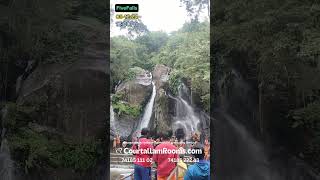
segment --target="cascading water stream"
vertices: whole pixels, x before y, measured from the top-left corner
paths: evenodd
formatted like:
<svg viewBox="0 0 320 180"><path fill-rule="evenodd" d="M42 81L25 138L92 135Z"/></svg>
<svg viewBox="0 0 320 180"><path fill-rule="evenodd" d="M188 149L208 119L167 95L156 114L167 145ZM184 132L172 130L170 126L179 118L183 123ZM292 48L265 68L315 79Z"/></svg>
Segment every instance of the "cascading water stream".
<svg viewBox="0 0 320 180"><path fill-rule="evenodd" d="M216 112L218 119L215 124L217 136L215 140L216 149L216 153L220 155L216 157L217 166L217 170L220 172L216 174L218 176L217 179L221 179L231 180L235 179L244 180L278 180L279 178L275 175L271 175L269 167L270 166L262 145L253 138L242 124L238 123L235 119L226 113L222 112Z"/></svg>
<svg viewBox="0 0 320 180"><path fill-rule="evenodd" d="M256 119L252 118L252 113L256 112L256 99L255 92L242 76L234 68L228 76L225 75L218 81L217 86L219 93L217 99L220 108L215 108L213 113L214 129L214 145L215 173L214 175L216 180L318 180L320 178L315 175L305 163L294 158L286 151L275 146L271 146L261 142L250 133L248 125L256 123ZM225 85L228 81L229 86Z"/></svg>
<svg viewBox="0 0 320 180"><path fill-rule="evenodd" d="M5 134L6 130L4 127L4 121L6 118L7 113L7 109L5 106L2 111L2 118L1 116L2 124L1 138L0 157L0 179L3 180L13 180L13 173L14 169L13 162L11 158L9 146L6 137L5 139Z"/></svg>
<svg viewBox="0 0 320 180"><path fill-rule="evenodd" d="M178 129L179 128L183 128L185 132L193 132L198 131L198 124L200 123L200 119L196 115L192 106L187 102L190 98L190 91L183 83L179 88L178 97L172 97L170 94L169 97L176 100L176 114L174 118L173 129L174 131ZM189 137L189 133L186 133L187 137ZM186 101L185 97L186 98L188 99Z"/></svg>
<svg viewBox="0 0 320 180"><path fill-rule="evenodd" d="M116 123L115 120L115 115L114 110L112 105L110 105L110 126L111 130L116 131L117 131L115 123Z"/></svg>
<svg viewBox="0 0 320 180"><path fill-rule="evenodd" d="M139 132L140 130L141 132L142 128L148 127L152 114L153 110L153 107L156 95L156 88L154 82L152 82L153 87L152 94L149 101L146 106L145 110L140 123L138 129Z"/></svg>

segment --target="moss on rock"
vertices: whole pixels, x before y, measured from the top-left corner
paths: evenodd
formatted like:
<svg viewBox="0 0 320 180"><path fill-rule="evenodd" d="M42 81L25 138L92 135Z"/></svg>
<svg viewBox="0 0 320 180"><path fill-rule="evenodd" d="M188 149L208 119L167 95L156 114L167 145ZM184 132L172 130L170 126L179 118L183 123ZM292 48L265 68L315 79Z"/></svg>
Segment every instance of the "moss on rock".
<svg viewBox="0 0 320 180"><path fill-rule="evenodd" d="M9 141L10 149L12 153L14 159L25 171L26 174L33 170L38 169L44 168L44 165L55 168L60 167L69 168L73 169L77 171L84 171L96 165L97 160L102 157L101 145L101 141L94 141L86 143L78 144L73 144L64 142L61 138L53 136L48 136L41 133L36 132L28 128L21 128L15 133L9 137Z"/></svg>

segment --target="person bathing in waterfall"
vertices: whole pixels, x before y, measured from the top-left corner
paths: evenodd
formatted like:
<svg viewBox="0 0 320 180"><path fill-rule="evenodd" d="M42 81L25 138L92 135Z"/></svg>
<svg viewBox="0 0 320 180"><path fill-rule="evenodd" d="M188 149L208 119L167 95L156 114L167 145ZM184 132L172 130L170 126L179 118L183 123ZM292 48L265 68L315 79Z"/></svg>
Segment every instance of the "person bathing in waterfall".
<svg viewBox="0 0 320 180"><path fill-rule="evenodd" d="M117 148L121 147L121 139L119 138L121 138L119 134L117 134L116 139L116 146Z"/></svg>
<svg viewBox="0 0 320 180"><path fill-rule="evenodd" d="M151 180L151 175L152 157L153 143L148 137L150 132L148 128L143 128L141 131L141 136L138 141L138 144L134 144L132 147L133 152L135 152L134 171L134 180Z"/></svg>
<svg viewBox="0 0 320 180"><path fill-rule="evenodd" d="M116 137L114 137L113 140L113 151L116 152Z"/></svg>
<svg viewBox="0 0 320 180"><path fill-rule="evenodd" d="M173 151L177 152L177 147L173 145L170 141L170 139L172 135L172 131L168 131L168 132L164 134L162 139L162 143L158 145L155 149L156 154L155 152L153 155L153 160L156 164L157 168L157 180L167 180L168 177L175 168L177 163L176 163L179 157L177 153L169 153L169 151ZM176 180L176 179L174 174L170 180Z"/></svg>
<svg viewBox="0 0 320 180"><path fill-rule="evenodd" d="M186 174L185 172L184 180L210 180L210 165L209 161L205 160L204 157L204 149L202 145L198 144L193 148L195 150L193 156L197 161L196 163L188 167Z"/></svg>

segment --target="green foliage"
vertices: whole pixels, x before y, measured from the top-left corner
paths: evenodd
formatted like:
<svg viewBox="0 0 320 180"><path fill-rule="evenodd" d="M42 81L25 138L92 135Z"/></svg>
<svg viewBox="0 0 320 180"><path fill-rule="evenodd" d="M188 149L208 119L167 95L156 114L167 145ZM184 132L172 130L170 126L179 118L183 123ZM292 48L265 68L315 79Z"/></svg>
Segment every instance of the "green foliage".
<svg viewBox="0 0 320 180"><path fill-rule="evenodd" d="M135 79L138 74L144 72L144 70L142 68L138 67L135 66L135 67L129 69L128 75L127 79L130 80L131 80Z"/></svg>
<svg viewBox="0 0 320 180"><path fill-rule="evenodd" d="M91 1L77 0L57 0L53 1L49 0L44 0L40 1L34 0L22 0L16 1L10 0L0 1L0 54L1 62L0 75L2 75L4 65L10 63L19 66L16 64L25 64L29 61L44 62L69 62L76 59L81 49L83 36L78 32L66 32L66 29L62 29L61 25L66 19L75 18L82 15L106 19L105 6L105 2L100 0Z"/></svg>
<svg viewBox="0 0 320 180"><path fill-rule="evenodd" d="M10 148L13 150L14 154L16 150L20 151L22 155L20 156L23 156L20 161L24 168L26 173L32 168L37 168L35 167L39 165L37 161L41 161L42 157L44 159L48 159L52 154L51 155L48 149L48 142L46 138L44 136L38 135L32 131L28 129L27 129L20 132L9 138L10 146Z"/></svg>
<svg viewBox="0 0 320 180"><path fill-rule="evenodd" d="M113 103L113 108L115 112L118 112L116 113L120 115L119 116L123 115L127 115L131 117L138 117L140 115L141 111L141 107L139 106L134 105L130 105L126 103L122 102L118 102L114 104Z"/></svg>
<svg viewBox="0 0 320 180"><path fill-rule="evenodd" d="M320 104L319 102L315 102L315 103L308 104L308 106L304 108L298 109L295 110L290 113L291 118L292 116L293 122L292 127L295 128L296 128L301 126L309 130L312 130L312 132L315 132L320 130Z"/></svg>
<svg viewBox="0 0 320 180"><path fill-rule="evenodd" d="M114 110L119 116L126 115L130 116L131 117L138 117L140 115L141 111L141 106L130 105L124 101L125 95L123 93L119 92L118 92L112 96L112 105Z"/></svg>
<svg viewBox="0 0 320 180"><path fill-rule="evenodd" d="M98 152L99 142L95 142L80 144L70 144L64 143L56 137L48 137L42 134L33 131L30 129L24 128L9 137L10 148L13 153L14 157L24 168L26 173L30 172L30 170L43 168L43 164L46 164L52 167L64 167L71 168L75 170L83 171L94 166L97 160L100 156Z"/></svg>
<svg viewBox="0 0 320 180"><path fill-rule="evenodd" d="M320 164L316 164L320 159L320 154L319 156L320 150L320 104L319 102L315 102L308 105L307 107L294 110L290 112L289 116L292 121L292 128L299 129L299 128L303 130L304 132L308 132L308 141L305 141L303 146L304 152L303 152L306 157L312 160L316 160L316 161L314 165L318 166Z"/></svg>
<svg viewBox="0 0 320 180"><path fill-rule="evenodd" d="M91 1L83 0L74 0L73 3L73 10L72 14L77 15L79 15L93 17L100 20L101 22L106 23L107 19L107 11L106 2L102 0L89 0Z"/></svg>
<svg viewBox="0 0 320 180"><path fill-rule="evenodd" d="M115 104L124 99L125 94L120 92L118 92L112 96L112 104Z"/></svg>
<svg viewBox="0 0 320 180"><path fill-rule="evenodd" d="M97 149L98 147L98 143L94 142L95 143L80 144L72 145L68 145L68 146L62 155L62 157L63 163L65 167L70 167L77 170L86 170L92 167L97 164L96 163L99 156Z"/></svg>
<svg viewBox="0 0 320 180"><path fill-rule="evenodd" d="M84 35L79 31L72 31L62 28L62 24L68 19L75 19L82 15L87 16L96 17L105 23L106 17L105 2L97 0L93 1L75 0L43 0L39 1L35 0L5 0L0 2L0 57L1 61L0 70L0 78L2 81L6 71L13 71L14 76L19 76L23 72L25 67L28 62L35 61L35 65L42 63L68 63L77 60L81 52L84 45ZM11 151L15 159L24 167L26 172L35 168L45 168L46 166L71 168L75 170L85 170L95 165L96 160L99 156L96 151L99 143L95 142L83 144L68 144L59 139L51 136L49 137L26 128L29 122L33 122L40 119L46 103L49 98L45 96L40 96L31 101L35 101L34 106L23 105L23 106L12 103L6 104L7 108L7 114L4 120L4 126L9 130L6 134L10 144ZM1 82L0 92L12 90L6 82ZM7 77L9 82L17 78ZM82 17L78 21L88 20Z"/></svg>
<svg viewBox="0 0 320 180"><path fill-rule="evenodd" d="M170 87L173 93L177 93L177 88L179 85L179 79L186 78L191 80L191 90L200 94L201 100L205 106L208 111L209 107L208 99L210 92L210 55L209 24L208 22L198 23L194 22L189 24L185 24L183 28L179 31L171 36L167 43L156 56L154 56L152 60L156 63L164 64L170 66L173 70L171 73L169 80Z"/></svg>
<svg viewBox="0 0 320 180"><path fill-rule="evenodd" d="M68 14L71 9L70 1L40 1L27 1L23 0L21 1L13 1L8 5L1 6L4 10L6 19L0 22L1 39L8 39L8 41L4 41L4 47L6 47L6 50L2 51L2 56L6 57L13 61L14 60L23 57L28 57L33 59L37 59L41 58L44 50L43 48L46 43L42 40L55 34L59 24Z"/></svg>
<svg viewBox="0 0 320 180"><path fill-rule="evenodd" d="M210 1L208 0L180 0L180 2L184 4L187 11L188 15L191 19L193 21L197 22L199 18L200 13L201 13L204 8L207 8L208 14L209 17L210 7Z"/></svg>
<svg viewBox="0 0 320 180"><path fill-rule="evenodd" d="M150 32L143 36L137 37L134 41L136 44L137 49L136 51L138 56L138 60L139 61L135 62L135 66L138 66L144 69L151 71L154 66L154 64L150 59L158 53L163 46L167 43L168 39L168 35L164 32L158 31L154 31L156 32Z"/></svg>
<svg viewBox="0 0 320 180"><path fill-rule="evenodd" d="M49 37L49 38L45 40L45 47L43 48L47 49L47 53L46 51L43 56L48 58L45 59L45 63L63 63L72 62L78 59L80 54L81 53L84 46L83 36L84 35L79 32L75 31L70 31L72 32L65 32L59 33L58 31L59 36L57 37Z"/></svg>
<svg viewBox="0 0 320 180"><path fill-rule="evenodd" d="M170 75L169 78L169 88L172 93L174 94L172 95L177 95L179 86L181 84L181 80L183 77L183 76L180 71L174 70L173 70Z"/></svg>
<svg viewBox="0 0 320 180"><path fill-rule="evenodd" d="M76 19L82 15L106 18L105 2L100 0L91 1L75 0L43 0L39 1L35 0L21 0L17 1L11 0L0 1L0 57L1 61L0 69L0 73L1 85L1 94L7 96L4 98L9 99L15 96L13 92L16 78L23 72L28 63L32 62L33 65L36 66L42 63L69 63L79 59L78 56L82 51L83 43L83 35L79 31L68 32L71 30L60 26L69 19ZM99 13L103 13L100 17ZM79 21L82 21L82 17Z"/></svg>
<svg viewBox="0 0 320 180"><path fill-rule="evenodd" d="M128 70L136 74L143 73L144 71L145 70L140 67L138 67L136 66L131 68Z"/></svg>
<svg viewBox="0 0 320 180"><path fill-rule="evenodd" d="M113 37L111 43L111 66L113 87L117 82L129 80L133 79L137 73L130 67L139 67L151 71L155 64L163 64L173 68L169 79L169 85L172 92L176 95L180 82L181 78L191 79L191 88L199 94L204 105L207 110L209 109L209 100L210 68L209 55L210 57L209 44L209 23L205 22L201 23L197 22L193 22L184 24L183 28L169 36L163 32L150 32L131 41L123 37ZM124 112L129 108L123 104L119 105ZM126 49L130 47L130 51ZM128 53L131 55L129 59Z"/></svg>
<svg viewBox="0 0 320 180"><path fill-rule="evenodd" d="M155 32L150 32L147 34L143 36L137 37L134 41L138 44L142 45L143 46L147 49L146 54L153 53L159 52L160 48L164 45L165 45L169 37L168 36L165 32L159 31L153 31Z"/></svg>
<svg viewBox="0 0 320 180"><path fill-rule="evenodd" d="M144 35L138 37L134 40L131 40L123 36L113 37L111 40L110 50L111 64L111 82L112 82L111 86L112 88L120 81L132 80L137 72L133 72L138 69L129 70L131 68L140 68L151 71L154 66L154 62L150 60L161 48L168 40L168 35L163 32L149 32Z"/></svg>
<svg viewBox="0 0 320 180"><path fill-rule="evenodd" d="M129 71L128 71L130 67L132 67L134 61L137 61L137 57L135 44L128 39L122 36L118 37L115 37L111 39L110 50L110 58L111 82L111 87L114 87L117 82L120 81L125 81L128 75Z"/></svg>
<svg viewBox="0 0 320 180"><path fill-rule="evenodd" d="M208 112L210 109L209 110L210 106L210 93L207 93L205 94L200 97L204 106L206 111Z"/></svg>
<svg viewBox="0 0 320 180"><path fill-rule="evenodd" d="M4 127L6 127L8 130L13 131L22 126L25 125L32 120L32 115L35 111L35 109L34 107L26 106L19 106L14 103L10 102L9 102L5 104L6 110L6 115L4 119L2 120Z"/></svg>
<svg viewBox="0 0 320 180"><path fill-rule="evenodd" d="M124 19L122 22L128 24L125 26L120 26L120 29L126 29L128 33L127 32L127 37L131 39L134 39L136 37L142 36L148 33L149 33L149 31L147 27L142 21L141 19L134 20L130 19Z"/></svg>
<svg viewBox="0 0 320 180"><path fill-rule="evenodd" d="M305 139L310 136L307 131L298 133L300 128L309 128L313 127L317 117L315 102L319 101L320 79L319 62L319 55L320 49L318 45L320 28L319 26L320 18L319 3L315 1L286 0L282 1L270 0L228 1L216 0L213 8L212 25L213 38L211 51L215 54L214 59L224 71L231 67L236 67L246 80L250 81L256 89L261 88L261 94L263 107L261 112L273 110L271 114L265 115L264 121L267 131L275 137L283 137L282 144L292 147L292 151L298 154L307 151L299 152L298 147L304 147ZM312 148L314 152L319 152L314 148L319 147L319 140ZM317 160L315 155L314 159L309 157L308 161L312 164ZM291 114L292 118L286 118L287 114ZM314 133L319 133L320 129L314 130ZM317 138L311 138L314 144ZM292 141L294 145L287 143Z"/></svg>

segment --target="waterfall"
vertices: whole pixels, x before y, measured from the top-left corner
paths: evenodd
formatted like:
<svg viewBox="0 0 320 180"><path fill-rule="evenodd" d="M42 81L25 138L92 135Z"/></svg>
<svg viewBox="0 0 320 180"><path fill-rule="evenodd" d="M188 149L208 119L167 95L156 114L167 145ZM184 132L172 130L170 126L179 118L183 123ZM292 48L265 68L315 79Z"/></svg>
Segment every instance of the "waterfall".
<svg viewBox="0 0 320 180"><path fill-rule="evenodd" d="M219 112L217 121L215 124L214 122L217 135L215 139L216 153L216 165L218 173L216 175L216 179L227 179L234 180L232 179L247 180L277 180L279 179L276 175L272 176L269 168L270 166L263 148L262 144L256 141L243 125L239 123L229 115L223 112Z"/></svg>
<svg viewBox="0 0 320 180"><path fill-rule="evenodd" d="M265 144L254 137L252 132L249 131L249 125L254 125L258 123L257 119L252 118L252 114L257 112L256 106L256 96L255 92L245 80L234 68L228 75L224 75L217 83L218 87L217 91L219 92L217 99L219 106L214 109L213 117L212 121L214 125L214 153L215 173L214 175L216 180L303 180L318 180L320 178L315 175L307 165L293 156L284 149L276 146L272 146Z"/></svg>
<svg viewBox="0 0 320 180"><path fill-rule="evenodd" d="M148 127L151 117L156 94L156 88L154 82L152 81L153 88L151 97L149 101L146 106L144 113L139 126L138 131L141 131L142 129L143 128Z"/></svg>
<svg viewBox="0 0 320 180"><path fill-rule="evenodd" d="M114 111L112 105L110 105L110 126L113 127L114 127L114 124L115 120L113 119L115 119L114 115Z"/></svg>
<svg viewBox="0 0 320 180"><path fill-rule="evenodd" d="M116 123L115 120L115 115L114 110L112 105L110 105L110 128L111 132L115 133L117 131L115 123Z"/></svg>
<svg viewBox="0 0 320 180"><path fill-rule="evenodd" d="M1 137L0 156L0 179L3 180L13 180L13 173L14 169L13 162L11 158L9 146L6 137L5 139L5 134L6 130L4 127L4 120L6 119L7 113L7 107L4 107L1 113L2 127L3 127L1 133Z"/></svg>
<svg viewBox="0 0 320 180"><path fill-rule="evenodd" d="M215 169L216 167L215 179L220 180L287 180L318 180L320 177L313 172L311 168L302 161L292 157L287 151L279 151L277 147L268 147L254 138L249 132L245 126L240 123L233 117L227 113L216 109L214 113L215 138L214 139Z"/></svg>
<svg viewBox="0 0 320 180"><path fill-rule="evenodd" d="M10 152L7 140L5 139L4 138L1 142L0 155L0 179L3 180L13 180L13 162L11 159Z"/></svg>
<svg viewBox="0 0 320 180"><path fill-rule="evenodd" d="M182 84L179 88L179 90L178 97L176 98L169 95L169 97L175 99L176 101L176 114L174 118L173 129L174 131L178 129L179 128L183 128L188 138L190 136L189 132L194 132L199 130L198 127L199 122L200 124L200 119L196 115L193 108L187 101L190 101L190 90L184 85L186 84Z"/></svg>

